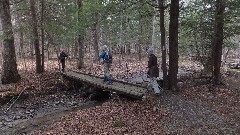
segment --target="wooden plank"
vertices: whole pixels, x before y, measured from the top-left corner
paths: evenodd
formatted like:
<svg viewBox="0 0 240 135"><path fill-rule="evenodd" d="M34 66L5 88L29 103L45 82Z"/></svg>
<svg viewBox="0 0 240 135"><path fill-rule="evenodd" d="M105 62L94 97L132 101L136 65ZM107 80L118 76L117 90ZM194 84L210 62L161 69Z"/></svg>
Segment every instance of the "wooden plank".
<svg viewBox="0 0 240 135"><path fill-rule="evenodd" d="M91 76L95 78L98 78L103 79L103 77L95 76L91 74L88 74L76 71L72 71L71 73L75 73L84 75ZM146 87L142 85L136 84L131 83L132 84L130 85L140 87L145 89ZM123 81L119 80L114 80L115 82L119 82L125 84L131 84L128 82Z"/></svg>
<svg viewBox="0 0 240 135"><path fill-rule="evenodd" d="M95 81L99 82L102 84L103 85L105 84L103 84L102 83L102 80L101 78L100 81L99 80L99 79L96 80L96 78L92 78L92 76L90 80L89 77L84 75L85 76L82 76L70 75L73 76L76 78L79 78L81 80L90 82L95 83L94 81ZM135 89L135 91L143 92L146 90L142 90L144 89L138 87L134 87ZM127 84L123 85L123 88L127 89L128 88L129 89L130 87L130 90L133 86L128 84L127 88L125 85ZM113 82L113 85L117 85L121 83L115 82ZM87 78L85 80L81 78Z"/></svg>
<svg viewBox="0 0 240 135"><path fill-rule="evenodd" d="M109 85L105 83L103 83L103 79L99 77L96 77L92 75L90 75L74 72L64 72L63 75L69 78L73 78L73 79L77 80L94 85L98 87L106 89L122 94L127 94L129 96L140 98L142 98L146 92L146 88L143 87L139 85L130 84L126 82L116 81L114 80L113 84Z"/></svg>

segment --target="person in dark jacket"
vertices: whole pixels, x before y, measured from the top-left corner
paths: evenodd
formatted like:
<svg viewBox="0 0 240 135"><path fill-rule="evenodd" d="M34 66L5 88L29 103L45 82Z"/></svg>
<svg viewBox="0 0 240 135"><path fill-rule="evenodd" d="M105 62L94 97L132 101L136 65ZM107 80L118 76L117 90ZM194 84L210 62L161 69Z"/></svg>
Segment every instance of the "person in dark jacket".
<svg viewBox="0 0 240 135"><path fill-rule="evenodd" d="M157 57L154 55L153 50L152 48L149 48L148 51L147 50L149 60L148 61L148 76L151 78L155 77L159 77L159 71L157 61Z"/></svg>
<svg viewBox="0 0 240 135"><path fill-rule="evenodd" d="M157 62L157 58L154 54L154 50L151 48L150 47L147 51L148 57L148 71L147 73L149 78L150 76L150 81L149 85L153 90L156 95L159 95L160 94L160 90L159 86L157 82L157 77L159 77L159 70Z"/></svg>
<svg viewBox="0 0 240 135"><path fill-rule="evenodd" d="M65 58L69 56L65 53L64 49L61 49L60 56L59 54L59 59L61 63L62 67L62 72L66 71L65 70Z"/></svg>

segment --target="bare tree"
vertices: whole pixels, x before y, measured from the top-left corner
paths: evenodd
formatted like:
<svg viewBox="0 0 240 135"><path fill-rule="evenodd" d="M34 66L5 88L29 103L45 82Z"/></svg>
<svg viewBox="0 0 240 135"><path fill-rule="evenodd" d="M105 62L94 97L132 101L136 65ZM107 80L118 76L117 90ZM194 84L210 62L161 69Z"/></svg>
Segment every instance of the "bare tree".
<svg viewBox="0 0 240 135"><path fill-rule="evenodd" d="M160 28L161 38L161 42L162 58L162 68L161 66L163 73L163 85L164 89L167 89L168 87L167 69L166 60L166 36L165 38L166 33L164 21L165 19L164 10L165 6L164 8L164 1L166 0L159 0L159 5L160 11L159 9L160 15Z"/></svg>
<svg viewBox="0 0 240 135"><path fill-rule="evenodd" d="M39 73L43 72L41 66L41 58L39 44L39 39L37 25L37 19L35 5L35 0L30 0L30 6L32 18L32 22L33 36L34 40L33 38L33 42L35 50L36 60L36 72Z"/></svg>
<svg viewBox="0 0 240 135"><path fill-rule="evenodd" d="M2 26L3 33L4 37L3 42L3 48L2 52L3 62L3 69L1 79L3 84L15 83L16 82L21 79L17 69L16 56L15 52L14 39L12 28L12 25L10 11L10 5L9 0L1 0L0 3L0 15Z"/></svg>
<svg viewBox="0 0 240 135"><path fill-rule="evenodd" d="M43 29L44 21L44 0L41 0L41 26L42 24L41 31L41 39L42 43L41 41L42 47L42 53L41 57L42 55L41 60L41 69L43 73L44 69L44 39L45 41L44 36L44 27Z"/></svg>
<svg viewBox="0 0 240 135"><path fill-rule="evenodd" d="M213 49L212 53L213 57L213 82L214 84L218 84L220 80L220 74L221 60L223 44L223 35L224 17L225 4L224 0L216 0L216 5L215 22L215 30L213 38Z"/></svg>
<svg viewBox="0 0 240 135"><path fill-rule="evenodd" d="M169 33L169 72L168 70L169 76L169 89L174 91L178 90L177 86L177 82L178 66L178 31L178 26L179 20L178 22L179 12L179 0L171 0L170 11L170 16Z"/></svg>
<svg viewBox="0 0 240 135"><path fill-rule="evenodd" d="M80 69L84 67L84 50L83 41L84 39L83 32L82 28L79 32L78 38L77 42L78 40L79 50L78 61L77 65L78 69ZM82 0L77 0L78 10L78 23L80 23L81 19L80 13L82 8Z"/></svg>
<svg viewBox="0 0 240 135"><path fill-rule="evenodd" d="M94 44L93 45L95 56L94 60L95 62L98 61L99 50L98 43L98 37L97 24L99 23L95 22L94 23L92 27L93 36Z"/></svg>

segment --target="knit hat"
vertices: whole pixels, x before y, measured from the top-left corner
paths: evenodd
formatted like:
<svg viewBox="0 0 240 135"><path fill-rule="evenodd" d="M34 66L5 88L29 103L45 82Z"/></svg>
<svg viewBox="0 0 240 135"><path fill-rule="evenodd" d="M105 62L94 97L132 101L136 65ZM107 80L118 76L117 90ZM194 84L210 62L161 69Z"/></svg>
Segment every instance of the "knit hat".
<svg viewBox="0 0 240 135"><path fill-rule="evenodd" d="M154 53L154 52L153 48L149 48L147 51L147 52L149 55Z"/></svg>
<svg viewBox="0 0 240 135"><path fill-rule="evenodd" d="M109 49L108 48L107 45L104 45L103 47L103 51L104 49L105 51Z"/></svg>

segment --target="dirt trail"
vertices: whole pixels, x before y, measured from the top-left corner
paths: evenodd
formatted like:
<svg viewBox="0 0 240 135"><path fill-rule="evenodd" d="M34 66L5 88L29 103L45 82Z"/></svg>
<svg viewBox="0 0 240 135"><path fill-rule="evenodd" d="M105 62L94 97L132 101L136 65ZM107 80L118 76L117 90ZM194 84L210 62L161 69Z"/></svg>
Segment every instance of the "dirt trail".
<svg viewBox="0 0 240 135"><path fill-rule="evenodd" d="M225 117L218 113L216 109L210 107L206 104L202 102L192 101L185 99L181 94L165 93L160 98L159 105L161 109L165 110L169 113L171 114L171 118L165 118L160 121L168 134L177 134L181 135L190 134L202 134L206 135L223 134L234 135L239 133L237 123L234 124L230 123L229 118ZM239 116L235 116L236 118Z"/></svg>

